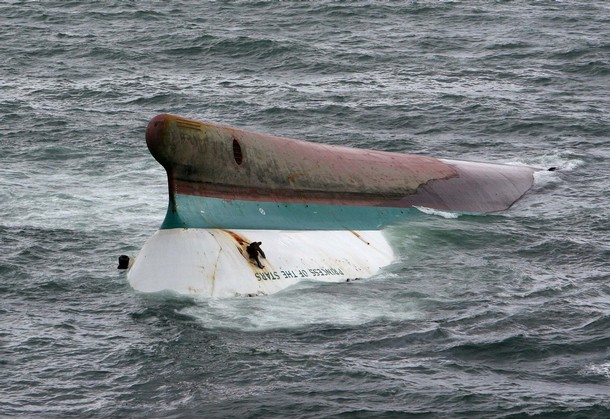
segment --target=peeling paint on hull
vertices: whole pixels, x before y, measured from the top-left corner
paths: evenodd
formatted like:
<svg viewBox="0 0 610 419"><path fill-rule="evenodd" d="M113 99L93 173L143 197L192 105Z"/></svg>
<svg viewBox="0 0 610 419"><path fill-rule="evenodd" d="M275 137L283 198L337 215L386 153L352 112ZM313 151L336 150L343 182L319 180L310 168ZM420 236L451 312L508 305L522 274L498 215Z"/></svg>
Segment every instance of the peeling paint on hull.
<svg viewBox="0 0 610 419"><path fill-rule="evenodd" d="M389 225L408 220L419 207L453 211L481 213L506 210L530 189L537 169L529 167L438 159L414 155L324 145L251 132L164 114L153 118L147 127L146 140L151 153L167 171L169 199L166 217L160 229L144 246L128 273L130 283L135 289L147 292L170 290L180 293L208 296L256 295L273 293L304 279L328 281L341 281L372 276L393 260L393 253L381 230ZM262 241L266 257L261 270L248 256L245 246L254 241Z"/></svg>

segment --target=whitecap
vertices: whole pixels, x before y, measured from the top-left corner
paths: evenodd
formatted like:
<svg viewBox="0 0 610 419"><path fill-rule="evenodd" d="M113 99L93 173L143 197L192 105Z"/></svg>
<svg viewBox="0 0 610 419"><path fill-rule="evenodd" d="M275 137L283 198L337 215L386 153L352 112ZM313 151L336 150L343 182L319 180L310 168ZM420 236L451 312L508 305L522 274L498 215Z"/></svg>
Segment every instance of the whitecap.
<svg viewBox="0 0 610 419"><path fill-rule="evenodd" d="M314 282L304 282L293 287L289 290L268 296L228 298L220 299L201 299L194 305L182 309L179 313L191 317L211 328L222 328L251 331L282 329L298 329L314 325L343 326L357 326L380 320L395 321L410 321L420 319L424 316L417 306L417 301L409 299L390 300L380 305L381 291L371 287L370 282L364 280L351 284L325 284Z"/></svg>
<svg viewBox="0 0 610 419"><path fill-rule="evenodd" d="M455 219L459 217L460 213L456 212L438 210L430 208L417 206L415 208L421 212L425 214L437 216L444 218L451 219Z"/></svg>
<svg viewBox="0 0 610 419"><path fill-rule="evenodd" d="M580 372L584 375L590 375L603 376L610 379L610 361L602 364L591 364L587 366Z"/></svg>

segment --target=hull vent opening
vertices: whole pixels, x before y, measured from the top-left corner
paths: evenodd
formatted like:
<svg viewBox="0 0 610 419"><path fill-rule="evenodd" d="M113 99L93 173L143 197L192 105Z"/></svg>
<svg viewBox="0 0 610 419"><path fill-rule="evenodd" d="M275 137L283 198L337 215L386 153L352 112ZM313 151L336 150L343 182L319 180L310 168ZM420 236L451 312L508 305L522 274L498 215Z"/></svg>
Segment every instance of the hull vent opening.
<svg viewBox="0 0 610 419"><path fill-rule="evenodd" d="M243 161L242 149L237 139L233 139L233 154L235 162L239 165L241 165Z"/></svg>

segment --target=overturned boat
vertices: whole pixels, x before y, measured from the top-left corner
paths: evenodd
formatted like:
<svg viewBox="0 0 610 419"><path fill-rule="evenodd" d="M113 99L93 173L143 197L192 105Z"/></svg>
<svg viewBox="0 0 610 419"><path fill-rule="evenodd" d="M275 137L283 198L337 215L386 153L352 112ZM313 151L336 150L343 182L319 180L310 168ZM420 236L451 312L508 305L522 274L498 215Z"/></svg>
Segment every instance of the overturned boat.
<svg viewBox="0 0 610 419"><path fill-rule="evenodd" d="M162 113L152 119L147 127L146 138L150 152L168 173L169 201L166 216L160 228L145 244L128 272L128 279L134 289L146 292L169 290L183 294L217 297L274 293L304 279L336 282L372 276L394 260L394 254L383 232L384 227L407 220L417 212L417 207L473 213L486 213L506 210L532 187L536 168L508 165L438 159L416 155L359 149L308 142L251 132Z"/></svg>

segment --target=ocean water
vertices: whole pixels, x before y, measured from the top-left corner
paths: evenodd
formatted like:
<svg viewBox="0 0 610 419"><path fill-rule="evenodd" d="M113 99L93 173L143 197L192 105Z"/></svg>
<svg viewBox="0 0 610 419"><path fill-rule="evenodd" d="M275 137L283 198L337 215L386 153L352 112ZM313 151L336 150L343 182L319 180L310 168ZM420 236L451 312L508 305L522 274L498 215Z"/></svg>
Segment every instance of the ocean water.
<svg viewBox="0 0 610 419"><path fill-rule="evenodd" d="M610 5L604 1L405 1L401 2L91 1L0 1L0 416L39 417L547 417L610 418L610 209ZM134 292L116 267L118 254L135 254L163 221L166 203L166 175L147 150L143 133L149 118L165 112L311 141L450 158L560 167L538 176L534 190L507 212L484 216L463 216L431 211L386 231L399 257L375 278L343 284L304 283L280 293L260 298L200 299Z"/></svg>

